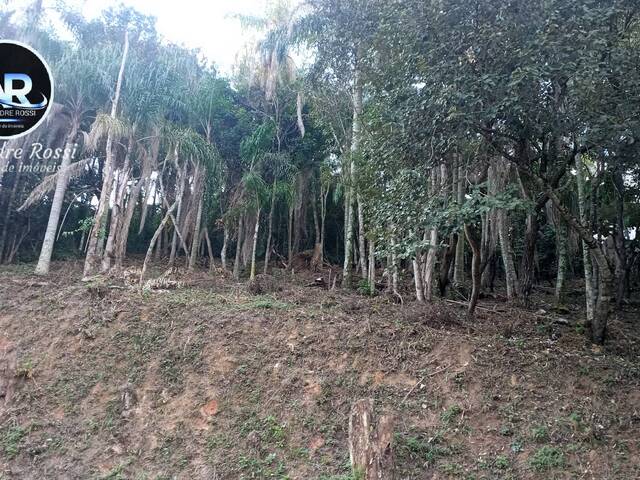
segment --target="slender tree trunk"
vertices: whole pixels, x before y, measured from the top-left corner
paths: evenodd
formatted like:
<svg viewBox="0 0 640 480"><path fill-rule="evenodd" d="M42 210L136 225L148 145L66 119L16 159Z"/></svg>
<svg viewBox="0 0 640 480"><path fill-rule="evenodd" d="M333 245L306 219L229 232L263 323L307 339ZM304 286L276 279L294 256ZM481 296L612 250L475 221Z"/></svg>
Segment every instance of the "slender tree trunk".
<svg viewBox="0 0 640 480"><path fill-rule="evenodd" d="M201 238L201 227L203 212L204 181L203 176L203 171L196 165L196 172L194 176L195 180L196 190L198 200L198 204L193 233L192 245L189 260L188 271L192 272L195 268L196 262L197 262L198 248Z"/></svg>
<svg viewBox="0 0 640 480"><path fill-rule="evenodd" d="M432 228L429 235L429 248L427 253L424 277L425 300L430 303L433 299L434 273L438 255L439 243L439 234L437 228ZM437 169L433 169L432 178L432 195L438 195L438 186L443 187L446 181L446 170L442 165L440 174Z"/></svg>
<svg viewBox="0 0 640 480"><path fill-rule="evenodd" d="M350 170L349 190L345 213L347 220L345 224L345 249L342 284L344 288L352 288L353 262L354 218L354 203L356 200L356 156L360 149L361 125L361 119L363 107L363 89L361 81L361 76L358 63L360 55L356 55L356 62L354 72L353 112L351 154L349 170Z"/></svg>
<svg viewBox="0 0 640 480"><path fill-rule="evenodd" d="M293 268L293 259L294 255L293 246L293 224L294 210L293 206L290 205L288 215L288 228L287 232L288 236L288 245L287 243L288 249L287 251L288 255L288 268L291 269Z"/></svg>
<svg viewBox="0 0 640 480"><path fill-rule="evenodd" d="M613 175L613 181L615 189L616 222L615 237L615 280L617 285L615 295L616 303L616 307L620 309L624 300L627 287L627 255L625 233L626 229L624 215L624 197L625 189L622 164L618 164L615 169Z"/></svg>
<svg viewBox="0 0 640 480"><path fill-rule="evenodd" d="M521 274L520 285L522 299L526 305L528 304L534 281L535 269L535 259L537 239L539 227L538 211L536 210L527 214L523 254L520 270Z"/></svg>
<svg viewBox="0 0 640 480"><path fill-rule="evenodd" d="M227 271L227 252L229 237L229 230L226 224L226 222L223 226L223 244L221 252L221 261L222 267L224 271Z"/></svg>
<svg viewBox="0 0 640 480"><path fill-rule="evenodd" d="M209 229L205 227L204 230L204 235L206 243L208 258L209 256L209 272L213 272L215 268L215 263L213 251L209 233Z"/></svg>
<svg viewBox="0 0 640 480"><path fill-rule="evenodd" d="M322 233L321 232L320 221L318 217L317 200L316 193L314 187L311 201L314 226L314 231L315 235L314 242L314 248L313 257L311 263L313 270L316 271L322 268L323 262Z"/></svg>
<svg viewBox="0 0 640 480"><path fill-rule="evenodd" d="M370 292L373 296L376 292L376 272L375 249L375 243L372 238L369 242L369 254L368 277L368 281L370 288Z"/></svg>
<svg viewBox="0 0 640 480"><path fill-rule="evenodd" d="M273 228L273 224L275 208L276 188L276 184L275 179L272 186L269 215L268 218L268 226L267 243L265 255L265 262L263 272L266 276L269 270L270 259L272 244Z"/></svg>
<svg viewBox="0 0 640 480"><path fill-rule="evenodd" d="M565 222L563 220L559 220L556 227L557 245L557 273L555 293L555 301L557 306L564 306L566 299L566 288L568 260L568 241L567 236L568 234Z"/></svg>
<svg viewBox="0 0 640 480"><path fill-rule="evenodd" d="M143 264L139 283L141 289L144 284L144 279L149 261L152 255L155 244L161 234L173 212L177 206L177 200L168 210L154 234L152 238L145 257Z"/></svg>
<svg viewBox="0 0 640 480"><path fill-rule="evenodd" d="M359 230L358 234L359 250L359 257L361 277L364 281L368 278L367 265L366 243L365 228L364 215L364 211L363 202L360 194L358 194L357 197L358 218L358 226Z"/></svg>
<svg viewBox="0 0 640 480"><path fill-rule="evenodd" d="M392 290L394 294L399 295L398 288L399 280L399 276L397 256L395 252L395 248L397 243L396 239L395 234L392 234L391 241L392 246L391 261L391 269L390 273Z"/></svg>
<svg viewBox="0 0 640 480"><path fill-rule="evenodd" d="M183 204L183 196L185 191L187 178L187 166L185 165L179 174L181 183L179 189L179 194L177 198L178 202L174 225L174 230L171 242L171 248L169 260L169 266L170 268L174 266L178 250L178 241L179 229L181 228Z"/></svg>
<svg viewBox="0 0 640 480"><path fill-rule="evenodd" d="M243 219L243 215L240 215L238 223L237 243L236 248L235 258L233 272L233 277L237 282L240 278L240 272L241 254L243 238L244 226Z"/></svg>
<svg viewBox="0 0 640 480"><path fill-rule="evenodd" d="M59 172L44 239L39 258L35 271L35 275L48 275L59 221L66 191L68 184L68 169L71 163L71 148L78 133L79 126L77 121L73 120L71 131L67 137L64 153Z"/></svg>
<svg viewBox="0 0 640 480"><path fill-rule="evenodd" d="M425 298L424 294L425 290L423 282L423 273L424 267L422 257L423 256L421 252L416 252L416 256L413 260L414 280L417 301L421 303L425 303Z"/></svg>
<svg viewBox="0 0 640 480"><path fill-rule="evenodd" d="M457 238L455 254L455 265L453 279L454 286L464 285L465 281L465 246L464 235L460 234ZM464 170L461 166L456 169L458 174L455 176L456 196L457 204L461 206L464 202L465 186L465 179Z"/></svg>
<svg viewBox="0 0 640 480"><path fill-rule="evenodd" d="M100 246L105 233L106 221L113 183L114 143L113 134L109 132L106 144L106 158L103 170L103 182L98 205L94 219L94 226L89 240L83 275L86 278L96 273L100 264ZM116 118L118 105L120 97L124 75L129 49L129 44L128 29L125 32L123 53L110 115L114 119Z"/></svg>
<svg viewBox="0 0 640 480"><path fill-rule="evenodd" d="M507 292L507 297L510 302L517 298L519 289L518 281L515 264L515 257L510 236L510 224L508 214L504 209L499 209L496 213L497 217L497 225L502 259L505 272L505 280Z"/></svg>
<svg viewBox="0 0 640 480"><path fill-rule="evenodd" d="M594 281L592 260L589 247L586 242L581 241L583 257L585 283L586 303L587 322L592 322L595 308L595 302ZM577 154L576 159L576 174L580 220L583 225L588 225L588 219L587 200L585 190L585 184L584 167L581 156Z"/></svg>
<svg viewBox="0 0 640 480"><path fill-rule="evenodd" d="M140 178L137 183L132 189L128 198L122 223L121 232L117 241L115 251L115 267L116 271L121 271L123 267L124 259L126 255L128 238L133 217L143 185L147 183L144 178Z"/></svg>
<svg viewBox="0 0 640 480"><path fill-rule="evenodd" d="M440 270L438 282L440 296L444 298L447 293L447 288L450 282L450 277L449 272L450 272L452 263L455 259L456 249L457 249L458 235L456 233L450 237L448 248L444 252L442 261L440 266Z"/></svg>
<svg viewBox="0 0 640 480"><path fill-rule="evenodd" d="M256 273L256 257L258 241L259 234L260 218L261 210L259 207L256 214L255 229L254 227L253 239L252 254L251 261L250 280L254 280Z"/></svg>
<svg viewBox="0 0 640 480"><path fill-rule="evenodd" d="M474 316L480 293L481 287L481 258L480 243L477 238L477 234L470 225L466 224L464 228L467 240L472 251L472 293L469 301L468 312L469 319L474 317Z"/></svg>

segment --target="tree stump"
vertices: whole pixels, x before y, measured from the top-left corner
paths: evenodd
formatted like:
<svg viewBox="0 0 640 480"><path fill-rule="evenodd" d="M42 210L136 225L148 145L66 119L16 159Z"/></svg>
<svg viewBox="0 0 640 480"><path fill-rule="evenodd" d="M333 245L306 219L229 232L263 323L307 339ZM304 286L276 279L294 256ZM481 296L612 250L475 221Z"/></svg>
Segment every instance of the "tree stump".
<svg viewBox="0 0 640 480"><path fill-rule="evenodd" d="M372 399L362 399L353 404L351 411L349 423L349 449L352 468L360 480L394 480L394 459L392 445L394 420L390 415L383 415L377 420L374 413L374 403Z"/></svg>

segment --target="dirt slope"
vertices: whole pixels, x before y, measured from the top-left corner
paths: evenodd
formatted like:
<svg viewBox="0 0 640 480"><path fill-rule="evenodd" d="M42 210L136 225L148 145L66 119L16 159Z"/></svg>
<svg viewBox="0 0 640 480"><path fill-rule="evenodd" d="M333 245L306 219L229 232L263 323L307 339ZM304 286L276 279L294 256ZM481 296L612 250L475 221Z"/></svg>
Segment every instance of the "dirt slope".
<svg viewBox="0 0 640 480"><path fill-rule="evenodd" d="M586 344L574 317L565 315L570 325L554 322L558 315L526 313L486 301L475 323L468 323L455 305L396 305L386 297L375 298L305 287L308 278L280 279L271 293L253 295L243 285L202 275L186 280L183 288L141 295L120 282L82 284L74 264L58 264L51 279L31 277L28 267L0 269L0 396L0 450L0 479L292 479L350 480L346 436L350 403L371 395L380 409L395 413L399 419L395 441L399 479L640 479L640 377L637 312L630 311L612 321L611 342L603 351Z"/></svg>

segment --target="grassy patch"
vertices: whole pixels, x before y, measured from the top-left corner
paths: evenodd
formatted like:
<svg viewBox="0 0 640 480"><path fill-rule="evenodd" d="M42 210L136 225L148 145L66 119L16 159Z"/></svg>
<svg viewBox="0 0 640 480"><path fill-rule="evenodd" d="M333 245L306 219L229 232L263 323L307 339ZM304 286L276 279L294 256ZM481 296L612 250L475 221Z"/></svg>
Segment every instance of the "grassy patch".
<svg viewBox="0 0 640 480"><path fill-rule="evenodd" d="M530 464L533 469L540 472L556 468L562 468L565 464L565 460L563 452L557 448L549 446L543 446L534 453L530 460Z"/></svg>
<svg viewBox="0 0 640 480"><path fill-rule="evenodd" d="M458 405L451 405L441 414L441 418L442 422L448 425L449 424L462 413L462 408Z"/></svg>
<svg viewBox="0 0 640 480"><path fill-rule="evenodd" d="M2 431L0 438L0 444L1 450L9 459L13 459L18 455L23 438L27 435L28 431L20 426L14 426Z"/></svg>

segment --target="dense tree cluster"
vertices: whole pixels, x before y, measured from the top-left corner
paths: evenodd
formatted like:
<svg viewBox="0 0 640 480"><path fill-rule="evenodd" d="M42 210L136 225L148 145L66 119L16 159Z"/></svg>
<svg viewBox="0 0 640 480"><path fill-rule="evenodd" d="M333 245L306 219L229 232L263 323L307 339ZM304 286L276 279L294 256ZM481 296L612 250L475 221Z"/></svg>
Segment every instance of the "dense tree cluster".
<svg viewBox="0 0 640 480"><path fill-rule="evenodd" d="M455 292L468 300L471 316L483 290L503 289L508 300L528 304L535 285L554 281L557 305L564 305L570 278L584 283L586 316L593 342L604 342L609 311L628 299L640 280L640 252L635 234L639 225L640 51L640 2L633 0L536 1L452 0L311 0L295 7L283 1L274 3L265 18L239 19L264 33L262 41L239 56L233 78L222 78L194 52L161 41L152 19L125 7L106 11L100 19L89 21L65 7L58 12L73 40L63 40L36 27L22 28L11 11L2 12L1 38L19 38L37 47L53 66L57 85L56 105L46 124L27 137L6 141L5 150L38 142L67 151L61 160L43 160L57 168L52 175L24 167L25 159L0 156L0 257L4 262L37 261L36 273L47 275L51 258L85 257L85 276L121 273L128 255L137 254L173 265L183 261L189 269L218 261L237 278L256 276L259 261L265 274L274 266L293 267L297 255L307 254L312 268L341 264L342 286L357 287L373 295L382 275L389 290L401 298L409 293L422 303ZM295 48L310 60L304 69L293 61ZM34 2L31 18L43 17L42 2Z"/></svg>

